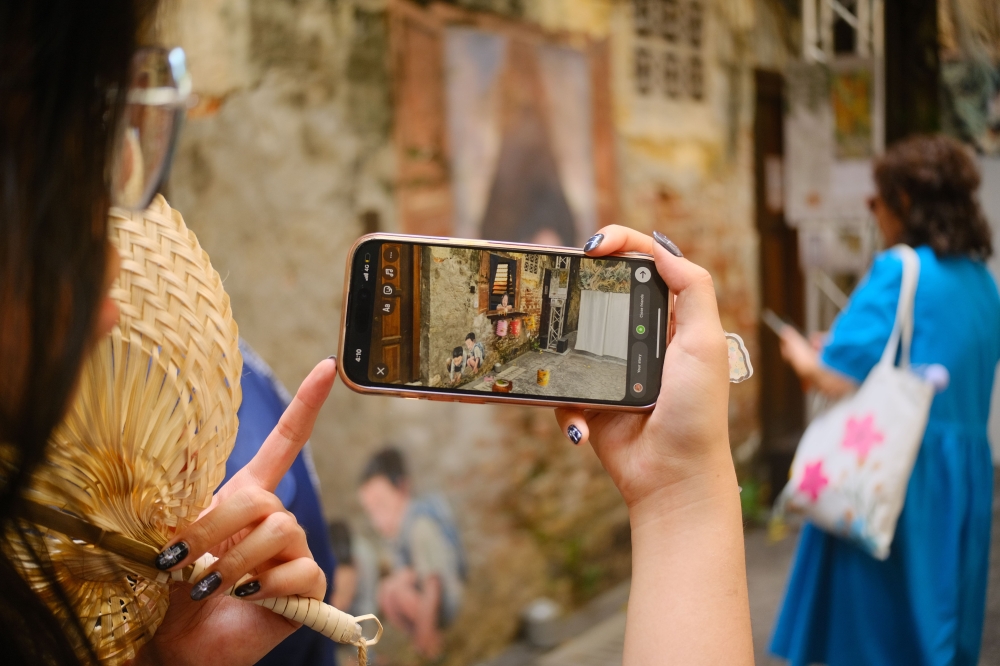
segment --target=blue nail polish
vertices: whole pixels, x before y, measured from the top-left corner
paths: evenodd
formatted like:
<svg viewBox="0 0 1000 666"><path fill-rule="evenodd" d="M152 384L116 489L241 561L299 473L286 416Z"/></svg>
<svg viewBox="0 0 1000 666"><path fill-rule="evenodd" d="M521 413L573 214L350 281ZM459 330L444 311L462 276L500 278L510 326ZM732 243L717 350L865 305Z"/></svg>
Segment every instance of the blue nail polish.
<svg viewBox="0 0 1000 666"><path fill-rule="evenodd" d="M653 236L657 243L676 257L683 257L683 255L679 248L668 238L663 234L658 231L653 231Z"/></svg>
<svg viewBox="0 0 1000 666"><path fill-rule="evenodd" d="M218 589L222 582L222 576L217 570L202 579L194 585L190 593L191 599L197 601L203 600Z"/></svg>
<svg viewBox="0 0 1000 666"><path fill-rule="evenodd" d="M592 236L587 242L584 247L584 252L589 252L597 248L601 244L605 237L603 234L599 233Z"/></svg>
<svg viewBox="0 0 1000 666"><path fill-rule="evenodd" d="M185 542L178 542L162 551L157 557L154 564L158 570L166 570L175 566L185 559L189 553L189 548Z"/></svg>
<svg viewBox="0 0 1000 666"><path fill-rule="evenodd" d="M574 445L578 445L582 439L582 433L578 427L574 425L570 425L567 429L567 434L570 439L574 444Z"/></svg>

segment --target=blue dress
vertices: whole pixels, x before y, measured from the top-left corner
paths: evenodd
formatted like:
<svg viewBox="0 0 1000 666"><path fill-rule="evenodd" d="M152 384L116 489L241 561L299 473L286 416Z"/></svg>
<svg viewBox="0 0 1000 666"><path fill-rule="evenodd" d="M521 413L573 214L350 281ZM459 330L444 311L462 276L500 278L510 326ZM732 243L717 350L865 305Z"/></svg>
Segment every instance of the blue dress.
<svg viewBox="0 0 1000 666"><path fill-rule="evenodd" d="M905 664L909 666L975 666L978 662L985 609L990 541L993 470L986 430L995 368L1000 357L1000 299L995 282L983 263L964 258L938 259L928 246L917 247L922 269L916 294L912 364L943 364L950 372L950 385L933 400L928 425L908 488L889 558L879 562L861 550L810 525L804 526L785 598L770 647L773 653L790 661L791 665L870 666ZM892 329L902 276L902 261L890 251L880 254L836 321L821 359L826 366L862 382L879 359Z"/></svg>

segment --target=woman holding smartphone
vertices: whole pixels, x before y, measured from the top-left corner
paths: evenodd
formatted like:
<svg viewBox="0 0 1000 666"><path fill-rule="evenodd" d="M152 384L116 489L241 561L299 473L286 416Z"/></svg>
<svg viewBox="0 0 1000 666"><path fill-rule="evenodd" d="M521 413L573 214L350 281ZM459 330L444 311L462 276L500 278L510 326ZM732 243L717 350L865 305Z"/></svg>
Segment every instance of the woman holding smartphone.
<svg viewBox="0 0 1000 666"><path fill-rule="evenodd" d="M887 246L903 243L915 248L921 264L914 304L912 362L937 388L888 559L880 562L853 545L809 524L803 529L785 600L770 649L796 666L821 662L832 666L860 664L977 665L985 612L993 496L993 470L987 427L995 369L1000 358L1000 295L984 261L992 254L991 232L975 195L981 179L976 165L964 146L949 137L915 137L894 145L875 164L874 175L879 193L868 202ZM782 353L798 374L823 393L836 398L856 389L877 363L893 328L902 279L902 261L889 249L877 256L867 276L859 284L819 352L790 326L782 331Z"/></svg>
<svg viewBox="0 0 1000 666"><path fill-rule="evenodd" d="M116 254L106 240L106 222L117 169L135 159L136 138L121 130L139 27L151 17L155 4L138 0L24 1L0 3L0 603L0 652L9 663L81 664L97 662L87 636L75 615L65 595L56 594L50 607L20 577L10 549L11 541L32 542L32 527L21 519L20 495L45 455L48 438L70 404L86 352L115 324L116 308L106 293L118 271ZM738 492L728 446L726 349L708 273L635 232L612 226L589 249L592 256L627 250L655 253L657 268L677 294L677 334L667 353L664 388L654 412L643 415L561 412L556 416L576 443L589 439L629 505L634 545L634 584L626 640L625 664L752 664ZM216 494L211 510L171 541L156 562L164 571L182 567L207 550L225 554L203 579L190 588L176 586L165 621L137 660L142 663L251 665L297 627L283 618L244 601L219 595L219 588L255 568L258 588L245 590L245 599L291 594L323 598L325 578L305 547L305 534L273 496L274 487L304 443L335 378L335 362L324 359L304 381L294 401L256 458ZM48 567L40 550L33 557L44 572ZM49 569L52 589L62 589Z"/></svg>

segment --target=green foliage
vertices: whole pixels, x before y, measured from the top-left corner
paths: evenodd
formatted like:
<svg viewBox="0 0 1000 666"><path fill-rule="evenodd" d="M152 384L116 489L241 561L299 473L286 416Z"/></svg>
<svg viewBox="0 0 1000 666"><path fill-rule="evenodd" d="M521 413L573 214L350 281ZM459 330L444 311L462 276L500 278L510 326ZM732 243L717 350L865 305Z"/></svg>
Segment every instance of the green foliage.
<svg viewBox="0 0 1000 666"><path fill-rule="evenodd" d="M740 496L742 513L745 524L763 525L768 521L769 511L770 488L768 484L749 477L740 481L742 490Z"/></svg>
<svg viewBox="0 0 1000 666"><path fill-rule="evenodd" d="M630 286L630 268L626 262L619 260L586 260L581 263L580 272L580 283L582 289L614 293L628 293Z"/></svg>

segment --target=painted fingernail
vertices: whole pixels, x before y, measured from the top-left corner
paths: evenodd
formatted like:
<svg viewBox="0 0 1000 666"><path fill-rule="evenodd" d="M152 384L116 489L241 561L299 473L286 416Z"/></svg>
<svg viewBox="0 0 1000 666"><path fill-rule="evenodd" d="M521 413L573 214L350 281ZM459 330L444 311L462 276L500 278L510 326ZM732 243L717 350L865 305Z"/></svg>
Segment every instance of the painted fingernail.
<svg viewBox="0 0 1000 666"><path fill-rule="evenodd" d="M186 558L189 553L189 548L187 544L183 542L178 542L162 551L156 558L155 563L156 568L160 570L166 570L175 566Z"/></svg>
<svg viewBox="0 0 1000 666"><path fill-rule="evenodd" d="M574 444L574 445L578 445L582 439L582 433L577 426L573 425L569 425L567 429L567 434L570 439Z"/></svg>
<svg viewBox="0 0 1000 666"><path fill-rule="evenodd" d="M204 599L210 595L218 589L222 582L222 575L217 571L215 571L205 577L195 584L190 593L191 600L199 601Z"/></svg>
<svg viewBox="0 0 1000 666"><path fill-rule="evenodd" d="M676 257L683 257L684 255L676 245L668 238L663 234L658 231L653 231L653 236L657 243L661 245L665 249Z"/></svg>
<svg viewBox="0 0 1000 666"><path fill-rule="evenodd" d="M255 580L244 584L236 588L233 593L237 597L245 597L256 593L261 589L260 582Z"/></svg>
<svg viewBox="0 0 1000 666"><path fill-rule="evenodd" d="M587 242L584 247L584 252L589 252L597 248L603 241L605 237L603 234L599 233L592 236Z"/></svg>

